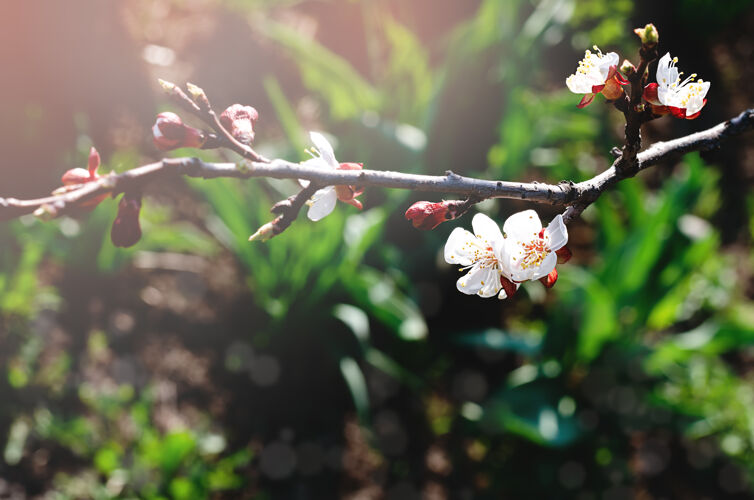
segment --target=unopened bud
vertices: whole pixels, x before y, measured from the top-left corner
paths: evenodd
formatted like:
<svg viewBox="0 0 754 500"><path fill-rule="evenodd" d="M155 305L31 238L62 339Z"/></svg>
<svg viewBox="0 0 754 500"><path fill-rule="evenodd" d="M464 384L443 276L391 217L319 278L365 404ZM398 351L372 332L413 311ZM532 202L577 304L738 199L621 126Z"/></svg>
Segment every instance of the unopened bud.
<svg viewBox="0 0 754 500"><path fill-rule="evenodd" d="M156 121L152 128L154 145L161 150L166 151L183 147L189 147L198 148L202 146L206 139L206 135L201 130L185 125L177 114L170 112L164 112L157 115Z"/></svg>
<svg viewBox="0 0 754 500"><path fill-rule="evenodd" d="M167 92L172 92L178 87L173 83L162 79L158 79L158 82L162 89Z"/></svg>
<svg viewBox="0 0 754 500"><path fill-rule="evenodd" d="M43 204L34 211L33 215L39 219L46 222L51 220L57 217L58 212L56 208L49 204Z"/></svg>
<svg viewBox="0 0 754 500"><path fill-rule="evenodd" d="M249 237L249 241L266 241L273 237L274 233L275 225L274 227L274 221L265 224L258 229L254 234Z"/></svg>
<svg viewBox="0 0 754 500"><path fill-rule="evenodd" d="M250 106L244 106L240 104L233 104L224 110L220 116L220 121L223 127L227 129L236 140L247 145L251 144L255 137L254 126L258 118L258 113L256 109Z"/></svg>
<svg viewBox="0 0 754 500"><path fill-rule="evenodd" d="M142 235L139 220L139 215L141 207L141 196L129 193L125 193L119 203L117 216L113 223L111 230L111 241L117 247L125 248L135 245L140 239Z"/></svg>
<svg viewBox="0 0 754 500"><path fill-rule="evenodd" d="M640 39L643 45L653 46L657 44L659 40L659 34L657 29L654 25L650 23L643 28L637 28L633 31Z"/></svg>
<svg viewBox="0 0 754 500"><path fill-rule="evenodd" d="M448 212L448 207L446 202L433 203L426 201L420 201L415 203L406 211L405 215L406 219L411 221L414 227L421 230L432 230L443 222L450 219Z"/></svg>
<svg viewBox="0 0 754 500"><path fill-rule="evenodd" d="M196 85L189 82L186 83L186 87L193 100L202 104L206 108L210 107L209 101L203 89Z"/></svg>
<svg viewBox="0 0 754 500"><path fill-rule="evenodd" d="M622 64L620 68L621 73L627 77L629 77L635 73L636 72L636 68L629 60L625 59Z"/></svg>
<svg viewBox="0 0 754 500"><path fill-rule="evenodd" d="M69 170L65 172L61 178L62 183L66 186L71 185L81 184L91 181L90 175L88 170L81 168L75 168Z"/></svg>

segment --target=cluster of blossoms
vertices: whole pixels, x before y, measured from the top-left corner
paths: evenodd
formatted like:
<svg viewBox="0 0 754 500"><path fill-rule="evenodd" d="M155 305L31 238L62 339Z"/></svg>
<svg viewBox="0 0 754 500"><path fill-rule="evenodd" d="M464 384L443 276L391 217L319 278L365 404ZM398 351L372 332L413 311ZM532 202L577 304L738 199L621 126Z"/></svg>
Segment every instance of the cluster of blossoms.
<svg viewBox="0 0 754 500"><path fill-rule="evenodd" d="M457 289L463 293L487 298L497 294L501 300L513 295L523 281L539 280L548 288L552 287L557 279L556 263L569 261L571 254L567 247L568 234L560 213L544 229L537 214L534 210L527 210L512 215L505 221L502 232L497 224L484 214L476 214L472 221L473 233L459 227L452 231L445 246L444 255L446 262L463 266L461 270L469 271L457 281Z"/></svg>
<svg viewBox="0 0 754 500"><path fill-rule="evenodd" d="M658 62L656 73L656 82L650 83L644 87L642 96L655 116L670 114L678 118L693 119L699 116L701 110L706 103L706 96L711 83L701 80L696 80L697 75L693 74L682 81L681 77L683 73L678 71L676 65L679 59L671 57L670 53L666 53ZM586 50L584 58L580 61L576 72L566 79L566 84L571 92L584 95L577 107L582 108L591 103L596 94L601 94L609 101L614 101L622 97L624 93L623 86L629 83L618 68L619 56L614 51L604 54L594 45L596 53ZM644 44L656 45L657 39L656 29L650 24L645 28L636 31ZM636 71L635 67L626 60L621 69L628 73Z"/></svg>

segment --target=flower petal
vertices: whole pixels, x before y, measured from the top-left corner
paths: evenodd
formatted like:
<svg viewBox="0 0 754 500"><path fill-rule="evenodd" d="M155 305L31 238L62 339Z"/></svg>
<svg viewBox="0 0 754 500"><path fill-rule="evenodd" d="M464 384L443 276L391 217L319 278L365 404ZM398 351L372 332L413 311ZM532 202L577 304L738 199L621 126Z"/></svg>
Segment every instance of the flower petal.
<svg viewBox="0 0 754 500"><path fill-rule="evenodd" d="M496 256L498 255L502 247L504 239L501 231L498 225L492 219L485 215L480 213L477 213L472 220L472 227L476 236L482 239L484 243L491 245Z"/></svg>
<svg viewBox="0 0 754 500"><path fill-rule="evenodd" d="M318 221L331 213L336 205L337 197L334 187L329 186L319 190L313 195L307 215L308 218L313 221Z"/></svg>
<svg viewBox="0 0 754 500"><path fill-rule="evenodd" d="M534 268L533 272L529 279L533 280L537 280L541 278L546 276L555 269L555 266L557 262L557 256L554 252L550 252L544 259L540 266Z"/></svg>
<svg viewBox="0 0 754 500"><path fill-rule="evenodd" d="M551 251L557 251L568 243L568 235L567 228L564 222L561 214L558 214L550 223L546 228L545 233L549 238L549 246Z"/></svg>
<svg viewBox="0 0 754 500"><path fill-rule="evenodd" d="M530 240L541 231L542 225L537 213L533 210L529 209L512 215L504 222L503 231L507 238L512 238L518 240Z"/></svg>
<svg viewBox="0 0 754 500"><path fill-rule="evenodd" d="M676 67L672 65L672 60L669 52L662 56L658 62L656 74L656 79L659 86L661 87L670 85L676 81L678 77L678 71Z"/></svg>
<svg viewBox="0 0 754 500"><path fill-rule="evenodd" d="M327 139L321 134L317 132L310 132L310 137L320 154L323 160L332 168L338 168L339 164L336 159L331 145Z"/></svg>
<svg viewBox="0 0 754 500"><path fill-rule="evenodd" d="M493 296L501 289L499 274L496 268L482 267L475 264L468 273L457 281L457 289L467 295L477 294L485 298Z"/></svg>
<svg viewBox="0 0 754 500"><path fill-rule="evenodd" d="M464 266L470 266L473 262L473 256L476 249L475 245L477 238L470 232L457 226L451 233L446 243L444 250L444 256L446 261L450 264L458 264Z"/></svg>

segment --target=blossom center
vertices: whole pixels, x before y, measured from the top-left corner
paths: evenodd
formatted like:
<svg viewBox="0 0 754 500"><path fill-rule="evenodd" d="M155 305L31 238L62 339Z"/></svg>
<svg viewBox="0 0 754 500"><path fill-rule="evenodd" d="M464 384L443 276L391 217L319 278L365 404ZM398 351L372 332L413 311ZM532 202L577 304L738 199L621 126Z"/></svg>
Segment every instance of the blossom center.
<svg viewBox="0 0 754 500"><path fill-rule="evenodd" d="M526 269L530 267L537 267L541 265L545 258L551 251L545 239L539 238L526 242L521 242L522 250L522 256L520 264L522 269Z"/></svg>
<svg viewBox="0 0 754 500"><path fill-rule="evenodd" d="M476 266L481 269L494 268L498 268L499 264L497 256L496 256L493 248L489 241L477 235L477 240L469 240L464 246L463 250L468 250L471 254L470 258L474 264L463 269Z"/></svg>

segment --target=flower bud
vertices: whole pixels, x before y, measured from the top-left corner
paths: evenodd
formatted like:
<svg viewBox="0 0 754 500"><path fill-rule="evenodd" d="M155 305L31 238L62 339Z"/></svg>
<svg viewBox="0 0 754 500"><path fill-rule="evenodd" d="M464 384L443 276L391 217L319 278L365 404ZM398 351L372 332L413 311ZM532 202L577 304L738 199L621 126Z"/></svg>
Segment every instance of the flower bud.
<svg viewBox="0 0 754 500"><path fill-rule="evenodd" d="M152 129L154 145L161 150L166 151L183 147L191 147L198 148L202 146L206 139L206 135L202 131L184 124L179 116L171 112L164 112L157 115L156 121Z"/></svg>
<svg viewBox="0 0 754 500"><path fill-rule="evenodd" d="M275 221L267 223L260 227L254 234L249 237L248 241L266 241L273 237L275 228L274 223L277 219Z"/></svg>
<svg viewBox="0 0 754 500"><path fill-rule="evenodd" d="M87 169L79 168L70 169L64 173L61 179L63 186L75 186L97 180L102 177L96 172L100 164L100 156L96 148L91 147L89 156ZM92 209L110 195L106 193L79 203L80 208ZM58 194L76 189L76 187L68 188L63 187L54 191L53 194Z"/></svg>
<svg viewBox="0 0 754 500"><path fill-rule="evenodd" d="M111 229L111 241L117 247L125 248L135 245L140 239L142 235L139 220L139 215L141 207L141 196L125 193L119 203L118 212Z"/></svg>
<svg viewBox="0 0 754 500"><path fill-rule="evenodd" d="M187 82L186 87L193 100L202 104L206 108L210 107L209 101L203 89L194 84Z"/></svg>
<svg viewBox="0 0 754 500"><path fill-rule="evenodd" d="M426 201L420 201L415 203L406 211L405 215L406 219L411 221L414 227L421 230L432 230L443 222L450 219L447 203L445 201L438 203L433 203Z"/></svg>
<svg viewBox="0 0 754 500"><path fill-rule="evenodd" d="M636 28L633 32L640 38L642 45L653 46L657 44L659 40L659 34L657 29L654 25L650 23L643 28Z"/></svg>
<svg viewBox="0 0 754 500"><path fill-rule="evenodd" d="M621 73L627 77L629 77L635 73L636 72L636 68L629 60L625 59L621 65L620 70Z"/></svg>
<svg viewBox="0 0 754 500"><path fill-rule="evenodd" d="M249 145L254 139L255 133L253 128L258 118L258 113L256 109L250 106L243 106L240 104L234 104L225 109L220 116L220 121L223 127L228 130L235 139L241 143Z"/></svg>

